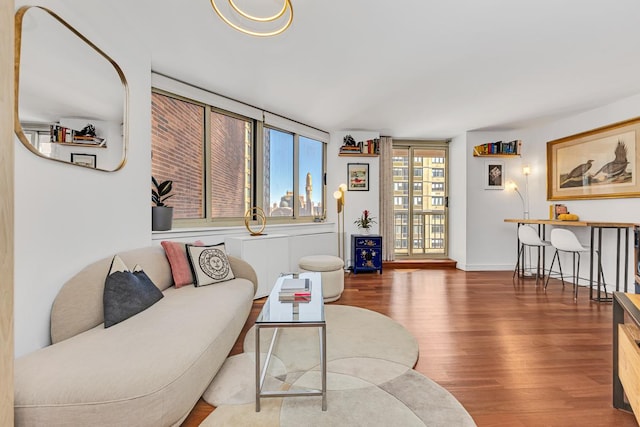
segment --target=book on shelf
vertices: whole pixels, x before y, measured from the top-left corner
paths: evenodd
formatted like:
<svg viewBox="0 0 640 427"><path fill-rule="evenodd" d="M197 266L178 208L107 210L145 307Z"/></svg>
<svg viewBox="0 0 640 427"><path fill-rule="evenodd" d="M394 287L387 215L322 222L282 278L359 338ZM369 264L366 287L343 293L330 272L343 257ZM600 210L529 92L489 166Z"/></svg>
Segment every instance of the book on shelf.
<svg viewBox="0 0 640 427"><path fill-rule="evenodd" d="M95 145L102 144L105 140L106 139L99 137L95 136L81 135L75 135L73 138L74 142L82 143L97 144Z"/></svg>
<svg viewBox="0 0 640 427"><path fill-rule="evenodd" d="M73 143L93 145L103 147L106 143L106 139L97 136L80 134L80 132L73 129L55 124L50 125L50 142L55 143Z"/></svg>
<svg viewBox="0 0 640 427"><path fill-rule="evenodd" d="M521 154L521 150L522 144L521 140L513 140L508 142L498 141L477 145L474 148L474 155L516 155Z"/></svg>
<svg viewBox="0 0 640 427"><path fill-rule="evenodd" d="M370 140L360 141L355 144L357 145L344 145L340 147L340 154L379 154L379 139L372 139Z"/></svg>
<svg viewBox="0 0 640 427"><path fill-rule="evenodd" d="M357 154L361 153L361 149L360 147L356 145L357 146L344 146L340 147L340 153L350 153Z"/></svg>

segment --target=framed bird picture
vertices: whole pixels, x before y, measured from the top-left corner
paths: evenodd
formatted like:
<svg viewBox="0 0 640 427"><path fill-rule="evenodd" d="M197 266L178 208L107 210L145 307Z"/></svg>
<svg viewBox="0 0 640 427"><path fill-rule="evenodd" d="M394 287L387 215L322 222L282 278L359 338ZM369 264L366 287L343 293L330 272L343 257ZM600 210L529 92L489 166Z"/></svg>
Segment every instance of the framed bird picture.
<svg viewBox="0 0 640 427"><path fill-rule="evenodd" d="M556 140L547 142L547 200L554 200L640 197L640 147L639 143L640 127L640 117Z"/></svg>

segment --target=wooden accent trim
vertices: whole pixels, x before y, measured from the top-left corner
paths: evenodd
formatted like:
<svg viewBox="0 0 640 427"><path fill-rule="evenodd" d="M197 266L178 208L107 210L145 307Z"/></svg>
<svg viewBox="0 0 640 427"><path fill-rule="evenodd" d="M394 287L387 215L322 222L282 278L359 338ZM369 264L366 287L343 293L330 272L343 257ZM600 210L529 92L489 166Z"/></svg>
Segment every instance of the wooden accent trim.
<svg viewBox="0 0 640 427"><path fill-rule="evenodd" d="M640 340L640 331L636 325L632 324L618 324L618 334L619 338L618 345L618 357L619 377L630 405L632 408L637 421L640 423L640 349L637 344Z"/></svg>
<svg viewBox="0 0 640 427"><path fill-rule="evenodd" d="M504 219L504 222L524 224L538 224L562 226L583 227L615 228L631 228L639 224L638 223L618 222L594 221L585 220L575 221L550 220L544 219L519 219Z"/></svg>
<svg viewBox="0 0 640 427"><path fill-rule="evenodd" d="M446 259L412 259L389 261L383 261L383 268L386 269L449 269L447 268L455 269L457 264L456 260Z"/></svg>
<svg viewBox="0 0 640 427"><path fill-rule="evenodd" d="M0 39L0 222L0 425L5 426L14 425L14 392L13 388L14 366L14 325L13 321L14 257L14 153L13 114L14 54L13 47L14 37L12 29L14 25L14 0L0 1L0 25L3 29L3 35Z"/></svg>

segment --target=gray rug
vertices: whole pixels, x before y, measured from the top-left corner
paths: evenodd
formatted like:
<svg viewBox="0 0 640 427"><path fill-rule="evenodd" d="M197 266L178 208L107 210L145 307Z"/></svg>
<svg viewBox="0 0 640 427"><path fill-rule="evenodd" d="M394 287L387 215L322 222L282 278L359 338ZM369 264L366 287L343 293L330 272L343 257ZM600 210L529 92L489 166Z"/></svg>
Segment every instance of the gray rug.
<svg viewBox="0 0 640 427"><path fill-rule="evenodd" d="M458 401L445 389L412 369L418 357L417 342L406 329L392 319L369 310L339 305L326 305L325 310L327 325L327 411L321 411L321 397L303 397L269 398L261 400L261 412L255 413L255 375L254 328L248 332L244 342L245 353L229 357L202 398L217 408L200 426L379 426L475 426L474 421ZM313 328L290 328L281 330L273 354L264 388L268 390L305 389L320 389L318 331ZM267 328L261 335L261 349L267 349L272 334Z"/></svg>

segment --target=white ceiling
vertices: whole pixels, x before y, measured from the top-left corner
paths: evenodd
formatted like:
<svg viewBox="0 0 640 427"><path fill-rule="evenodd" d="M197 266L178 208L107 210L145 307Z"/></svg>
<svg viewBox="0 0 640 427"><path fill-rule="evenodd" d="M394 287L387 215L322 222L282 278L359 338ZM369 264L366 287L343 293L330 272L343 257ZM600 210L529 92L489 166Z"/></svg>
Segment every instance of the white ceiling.
<svg viewBox="0 0 640 427"><path fill-rule="evenodd" d="M255 38L237 32L221 21L212 9L209 0L169 1L125 0L112 2L113 12L133 26L152 49L152 70L325 130L372 130L399 138L447 138L474 129L509 129L588 109L640 92L640 0L291 0L295 12L293 24L284 34L271 38ZM274 2L276 8L281 0L252 0Z"/></svg>

